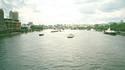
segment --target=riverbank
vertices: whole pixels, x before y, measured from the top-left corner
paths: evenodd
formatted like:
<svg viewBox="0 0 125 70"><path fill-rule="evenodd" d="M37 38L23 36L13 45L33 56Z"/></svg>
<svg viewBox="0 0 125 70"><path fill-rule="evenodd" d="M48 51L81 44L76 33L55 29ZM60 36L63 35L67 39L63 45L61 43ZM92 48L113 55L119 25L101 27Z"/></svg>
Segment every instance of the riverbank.
<svg viewBox="0 0 125 70"><path fill-rule="evenodd" d="M7 36L11 36L21 34L21 32L15 32L9 33L5 32L7 33L0 33L0 37Z"/></svg>
<svg viewBox="0 0 125 70"><path fill-rule="evenodd" d="M119 35L125 36L125 32L119 32Z"/></svg>

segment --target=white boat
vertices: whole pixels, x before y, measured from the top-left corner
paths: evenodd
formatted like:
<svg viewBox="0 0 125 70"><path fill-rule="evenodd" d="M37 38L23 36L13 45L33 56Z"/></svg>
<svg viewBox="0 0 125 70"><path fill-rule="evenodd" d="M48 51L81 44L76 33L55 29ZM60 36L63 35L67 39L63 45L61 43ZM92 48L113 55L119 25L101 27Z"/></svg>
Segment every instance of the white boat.
<svg viewBox="0 0 125 70"><path fill-rule="evenodd" d="M70 34L66 37L69 38L73 38L75 36L72 34Z"/></svg>
<svg viewBox="0 0 125 70"><path fill-rule="evenodd" d="M52 30L51 32L53 33L54 32L58 32L58 30Z"/></svg>
<svg viewBox="0 0 125 70"><path fill-rule="evenodd" d="M116 31L112 30L109 28L108 29L104 31L104 34L116 35L118 33Z"/></svg>

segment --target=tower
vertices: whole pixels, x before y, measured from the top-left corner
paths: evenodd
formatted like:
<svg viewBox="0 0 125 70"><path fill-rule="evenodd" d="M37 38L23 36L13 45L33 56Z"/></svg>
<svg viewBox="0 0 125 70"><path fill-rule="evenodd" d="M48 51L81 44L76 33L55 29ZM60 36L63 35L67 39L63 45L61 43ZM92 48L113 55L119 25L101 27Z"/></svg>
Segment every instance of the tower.
<svg viewBox="0 0 125 70"><path fill-rule="evenodd" d="M9 18L13 20L18 20L18 12L14 11L15 12L11 11L9 13Z"/></svg>
<svg viewBox="0 0 125 70"><path fill-rule="evenodd" d="M4 22L4 13L3 9L0 9L0 24L3 24Z"/></svg>
<svg viewBox="0 0 125 70"><path fill-rule="evenodd" d="M6 30L6 26L4 22L4 13L3 9L0 9L0 32L4 32Z"/></svg>

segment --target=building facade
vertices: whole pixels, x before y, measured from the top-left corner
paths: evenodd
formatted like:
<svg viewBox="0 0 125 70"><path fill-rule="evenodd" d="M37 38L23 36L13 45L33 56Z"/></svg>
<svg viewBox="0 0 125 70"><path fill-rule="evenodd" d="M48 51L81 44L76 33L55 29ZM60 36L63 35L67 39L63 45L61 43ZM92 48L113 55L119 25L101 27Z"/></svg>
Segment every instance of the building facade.
<svg viewBox="0 0 125 70"><path fill-rule="evenodd" d="M21 22L18 21L20 20L15 20L9 19L5 18L7 19L4 19L7 29L8 32L16 32L20 31L21 27Z"/></svg>

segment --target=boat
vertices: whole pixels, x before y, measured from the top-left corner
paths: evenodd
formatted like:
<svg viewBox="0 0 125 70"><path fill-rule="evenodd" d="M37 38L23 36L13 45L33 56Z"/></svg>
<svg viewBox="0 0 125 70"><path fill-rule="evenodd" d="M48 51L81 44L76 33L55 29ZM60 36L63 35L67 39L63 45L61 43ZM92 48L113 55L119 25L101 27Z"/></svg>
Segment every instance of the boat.
<svg viewBox="0 0 125 70"><path fill-rule="evenodd" d="M44 34L39 34L39 36L44 36Z"/></svg>
<svg viewBox="0 0 125 70"><path fill-rule="evenodd" d="M116 31L112 30L109 28L108 29L104 31L104 34L116 35L118 33Z"/></svg>
<svg viewBox="0 0 125 70"><path fill-rule="evenodd" d="M66 37L69 38L74 38L74 35L72 34L70 34Z"/></svg>
<svg viewBox="0 0 125 70"><path fill-rule="evenodd" d="M58 32L58 30L54 30L50 32L53 32L51 33Z"/></svg>

